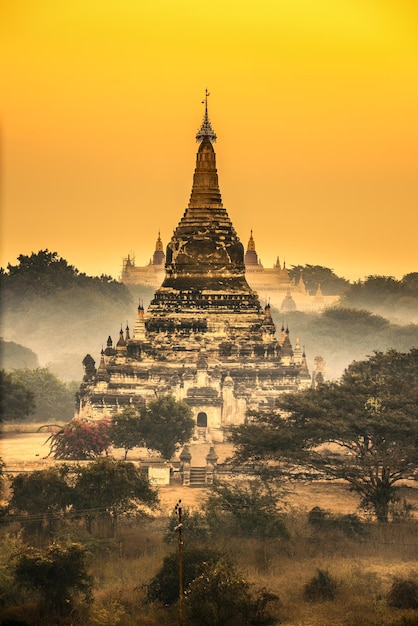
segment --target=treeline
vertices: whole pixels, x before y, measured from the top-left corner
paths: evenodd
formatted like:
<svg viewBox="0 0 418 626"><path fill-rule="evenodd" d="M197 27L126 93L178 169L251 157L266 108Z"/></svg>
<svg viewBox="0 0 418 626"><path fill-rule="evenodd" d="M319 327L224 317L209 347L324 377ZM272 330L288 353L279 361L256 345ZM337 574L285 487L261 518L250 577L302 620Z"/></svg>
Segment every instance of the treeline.
<svg viewBox="0 0 418 626"><path fill-rule="evenodd" d="M61 380L46 368L31 368L14 369L8 373L5 369L0 370L0 421L12 421L29 420L37 422L68 421L73 417L76 406L76 395L79 385L77 381L66 383Z"/></svg>
<svg viewBox="0 0 418 626"><path fill-rule="evenodd" d="M80 272L55 252L43 250L28 256L20 255L16 264L0 270L2 342L0 346L0 365L5 369L47 367L56 375L67 381L80 381L83 373L81 363L87 352L97 360L99 353L109 334L116 340L121 326L134 325L137 304L140 299L146 308L155 291L147 286L139 285L129 289L123 284L106 275L90 277ZM352 284L327 267L307 264L292 267L289 272L296 282L302 277L309 292L315 293L319 284L324 295L338 294L342 298L337 306L320 314L286 313L284 321L288 324L294 342L297 336L305 344L309 363L319 353L327 362L327 375L336 378L353 359L363 358L376 349L383 350L390 348L405 350L418 345L418 272L409 273L400 280L385 276L369 276ZM278 310L272 310L277 324L281 324L284 315Z"/></svg>
<svg viewBox="0 0 418 626"><path fill-rule="evenodd" d="M90 351L95 359L109 334L117 336L121 326L125 327L128 321L133 325L135 318L135 303L127 287L109 276L92 277L80 272L56 253L46 249L30 255L19 255L17 265L9 264L6 270L0 269L0 286L2 297L0 306L2 333L5 340L24 346L34 352L43 366L47 366L57 375L66 380L80 380L82 375L81 360ZM10 355L10 344L7 348Z"/></svg>
<svg viewBox="0 0 418 626"><path fill-rule="evenodd" d="M284 316L279 310L272 308L272 314L277 323L283 319L289 328L291 341L294 347L297 337L305 345L308 363L311 364L316 355L321 355L326 361L326 378L338 378L351 361L363 359L371 354L375 350L385 351L392 348L401 351L408 351L411 347L418 347L418 324L412 324L403 325L392 323L388 319L365 310L359 310L352 308L346 308L341 305L327 309L320 313L289 312Z"/></svg>

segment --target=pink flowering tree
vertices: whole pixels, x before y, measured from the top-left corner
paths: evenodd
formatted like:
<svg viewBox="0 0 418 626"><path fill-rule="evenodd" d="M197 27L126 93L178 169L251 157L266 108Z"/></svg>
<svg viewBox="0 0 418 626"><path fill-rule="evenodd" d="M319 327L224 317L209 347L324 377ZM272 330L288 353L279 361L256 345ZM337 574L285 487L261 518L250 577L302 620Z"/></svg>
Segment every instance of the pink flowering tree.
<svg viewBox="0 0 418 626"><path fill-rule="evenodd" d="M101 420L92 421L81 418L75 418L59 430L51 435L47 440L50 444L50 450L49 455L53 455L55 459L76 460L85 460L94 459L102 453L107 451L111 443L109 433L110 419L105 418Z"/></svg>

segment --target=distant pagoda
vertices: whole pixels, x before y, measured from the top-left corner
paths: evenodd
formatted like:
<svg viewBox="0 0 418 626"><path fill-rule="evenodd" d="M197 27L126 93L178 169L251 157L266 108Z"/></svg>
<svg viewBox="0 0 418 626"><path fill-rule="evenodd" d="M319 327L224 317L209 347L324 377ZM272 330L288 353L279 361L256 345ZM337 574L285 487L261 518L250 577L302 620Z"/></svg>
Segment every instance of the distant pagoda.
<svg viewBox="0 0 418 626"><path fill-rule="evenodd" d="M191 194L189 203L166 249L165 262L165 277L146 311L140 304L131 338L129 328L120 331L116 346L110 336L97 369L91 356L87 355L83 362L85 373L79 394L79 411L95 415L112 414L129 405L140 405L169 392L192 407L196 422L196 437L221 442L228 427L244 422L247 410L273 407L278 394L310 386L311 380L304 352L297 341L294 350L291 344L289 330L283 327L278 338L268 305L262 309L257 293L248 285L245 275L244 248L222 203L213 144L217 140L208 116L208 94L206 90L204 119L196 137L199 144Z"/></svg>

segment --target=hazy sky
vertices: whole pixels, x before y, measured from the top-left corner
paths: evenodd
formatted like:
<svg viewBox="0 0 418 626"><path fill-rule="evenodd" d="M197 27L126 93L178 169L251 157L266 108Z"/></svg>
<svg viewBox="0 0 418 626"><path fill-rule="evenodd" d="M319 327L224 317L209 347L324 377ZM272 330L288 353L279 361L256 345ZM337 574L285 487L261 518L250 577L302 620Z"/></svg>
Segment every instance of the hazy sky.
<svg viewBox="0 0 418 626"><path fill-rule="evenodd" d="M138 265L149 261L159 228L165 246L188 204L197 148L194 136L202 121L204 89L210 89L209 115L218 138L215 147L223 202L245 246L252 227L261 262L270 267L278 254L289 265L310 263L328 266L351 280L378 273L398 277L418 269L418 3L414 0L188 0L3 0L0 6L2 141L2 225L0 266L16 262L16 256L48 247L88 274L109 273L118 278L123 255L134 254Z"/></svg>

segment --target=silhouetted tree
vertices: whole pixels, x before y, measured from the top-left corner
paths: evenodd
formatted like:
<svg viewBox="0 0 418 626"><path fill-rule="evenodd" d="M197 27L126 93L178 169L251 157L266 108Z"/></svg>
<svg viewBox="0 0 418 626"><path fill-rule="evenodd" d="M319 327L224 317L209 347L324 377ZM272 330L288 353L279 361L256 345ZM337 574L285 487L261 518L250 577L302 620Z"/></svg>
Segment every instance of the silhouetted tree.
<svg viewBox="0 0 418 626"><path fill-rule="evenodd" d="M279 398L279 411L254 414L247 424L237 427L232 434L232 440L237 447L237 457L244 462L272 459L282 463L287 462L313 470L320 476L343 479L360 495L362 505L373 509L379 522L388 521L390 504L397 500L397 482L407 478L415 478L418 467L418 349L412 349L407 354L391 350L385 353L377 352L367 360L351 363L338 383L330 383L298 393L287 394ZM328 445L337 444L337 451Z"/></svg>
<svg viewBox="0 0 418 626"><path fill-rule="evenodd" d="M12 375L4 370L0 370L0 421L19 420L25 420L35 409L35 397L32 391L24 382L14 379Z"/></svg>
<svg viewBox="0 0 418 626"><path fill-rule="evenodd" d="M116 536L117 522L120 516L138 514L148 508L154 508L158 502L158 493L150 484L147 476L142 473L139 468L127 461L117 461L108 457L102 457L84 466L79 466L76 470L77 478L74 486L73 507L85 519L87 530L92 533L92 525L94 520L100 518L109 524L112 536Z"/></svg>
<svg viewBox="0 0 418 626"><path fill-rule="evenodd" d="M176 401L174 397L170 395L164 395L140 409L140 431L148 448L159 451L164 458L169 460L175 451L177 444L183 444L191 439L195 425L190 407L182 401Z"/></svg>
<svg viewBox="0 0 418 626"><path fill-rule="evenodd" d="M40 593L45 605L58 615L67 615L74 609L74 600L81 596L84 602L88 604L92 602L93 577L87 572L87 550L80 545L75 543L65 546L61 546L54 543L45 552L28 547L17 559L15 570L15 576L18 584L26 588Z"/></svg>
<svg viewBox="0 0 418 626"><path fill-rule="evenodd" d="M124 457L126 461L129 450L135 447L144 445L143 436L140 427L139 413L134 407L126 407L119 413L113 415L111 421L109 432L109 437L112 444L117 448L123 448L125 453Z"/></svg>

